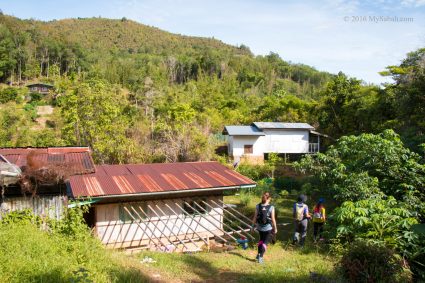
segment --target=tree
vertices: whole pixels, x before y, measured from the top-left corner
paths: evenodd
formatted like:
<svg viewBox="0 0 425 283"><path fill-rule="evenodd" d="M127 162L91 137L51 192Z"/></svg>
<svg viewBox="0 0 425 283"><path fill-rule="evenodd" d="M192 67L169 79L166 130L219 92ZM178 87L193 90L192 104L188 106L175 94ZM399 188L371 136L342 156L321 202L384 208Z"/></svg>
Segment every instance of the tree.
<svg viewBox="0 0 425 283"><path fill-rule="evenodd" d="M131 141L126 134L127 130L131 124L132 118L131 111L126 99L120 91L104 81L98 80L92 80L78 85L74 91L68 93L61 99L60 103L65 124L63 130L63 138L71 145L89 146L93 149L94 157L98 163L121 163L126 161L129 157L134 147Z"/></svg>
<svg viewBox="0 0 425 283"><path fill-rule="evenodd" d="M335 198L341 201L349 200L354 201L372 197L393 196L398 200L411 201L412 208L423 212L424 207L422 202L425 198L424 188L425 184L425 168L419 155L405 148L398 135L393 130L387 130L379 134L362 134L358 136L345 136L339 139L335 145L330 147L326 153L320 153L315 156L307 156L294 166L303 172L309 172L318 178L323 188L335 193Z"/></svg>

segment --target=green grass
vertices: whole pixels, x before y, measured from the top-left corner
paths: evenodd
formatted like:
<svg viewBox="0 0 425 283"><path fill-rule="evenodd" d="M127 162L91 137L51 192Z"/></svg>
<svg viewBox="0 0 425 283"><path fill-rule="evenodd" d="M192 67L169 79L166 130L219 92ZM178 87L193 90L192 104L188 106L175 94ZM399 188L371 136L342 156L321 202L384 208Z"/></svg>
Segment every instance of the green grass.
<svg viewBox="0 0 425 283"><path fill-rule="evenodd" d="M150 274L155 274L164 281L181 282L314 282L311 277L319 277L318 282L340 282L338 276L334 270L336 259L327 252L323 247L312 244L310 237L305 248L301 249L290 245L293 229L291 216L293 200L289 198L279 199L273 202L278 210L278 223L287 225L279 225L278 242L274 245L270 245L265 255L265 265L260 265L254 261L257 251L253 242L248 250L238 249L226 252L216 253L215 252L190 254L173 254L149 252L144 252L131 257L136 257L140 260L147 256L155 259L156 263L144 264L143 269ZM260 201L258 197L253 196L248 205L241 208L248 217L253 216L255 205ZM226 203L240 204L240 196L228 196L224 199Z"/></svg>
<svg viewBox="0 0 425 283"><path fill-rule="evenodd" d="M132 255L127 255L122 251L105 249L98 240L89 236L85 237L74 238L56 233L49 233L42 231L34 225L28 224L16 224L0 225L0 282L150 282L155 281L164 282L330 282L340 282L334 270L335 258L331 256L322 248L307 242L307 246L303 249L291 246L289 240L293 229L292 225L279 226L278 241L275 245L270 245L265 255L265 264L261 265L255 262L256 248L253 242L248 250L236 249L225 252L203 252L191 254L149 252L147 251ZM279 210L279 218L278 223L290 223L292 199L281 199L274 203ZM243 210L246 215L252 215L258 198L254 196ZM239 196L230 196L225 198L225 202L239 204ZM151 257L156 263L142 263L143 257ZM311 281L311 272L321 279L318 281Z"/></svg>

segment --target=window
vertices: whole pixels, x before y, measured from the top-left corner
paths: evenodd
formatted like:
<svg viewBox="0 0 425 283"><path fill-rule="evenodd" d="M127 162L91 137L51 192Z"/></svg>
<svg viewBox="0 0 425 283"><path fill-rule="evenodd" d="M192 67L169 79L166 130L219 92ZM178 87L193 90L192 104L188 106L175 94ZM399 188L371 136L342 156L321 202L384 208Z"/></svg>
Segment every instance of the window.
<svg viewBox="0 0 425 283"><path fill-rule="evenodd" d="M207 198L195 198L197 199L185 200L183 202L183 209L185 213L183 214L189 213L187 214L193 215L208 214L208 208L206 204L203 202L207 202ZM196 201L196 205L195 203Z"/></svg>
<svg viewBox="0 0 425 283"><path fill-rule="evenodd" d="M253 152L253 145L244 145L244 154L252 154Z"/></svg>
<svg viewBox="0 0 425 283"><path fill-rule="evenodd" d="M130 223L134 221L132 217L131 218L132 215L135 219L146 220L147 218L145 214L141 212L140 208L141 209L149 216L149 212L147 204L147 202L139 202L135 203L124 203L119 205L119 220L123 223ZM130 214L128 212L129 210Z"/></svg>

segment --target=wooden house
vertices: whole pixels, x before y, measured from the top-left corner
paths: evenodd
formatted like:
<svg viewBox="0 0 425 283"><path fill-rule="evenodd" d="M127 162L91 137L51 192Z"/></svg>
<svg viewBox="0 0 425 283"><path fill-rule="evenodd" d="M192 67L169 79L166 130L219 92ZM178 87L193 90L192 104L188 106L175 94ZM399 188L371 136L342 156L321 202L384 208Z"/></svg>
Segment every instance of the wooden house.
<svg viewBox="0 0 425 283"><path fill-rule="evenodd" d="M145 248L165 250L171 250L178 249L183 251L199 249L203 244L207 244L211 238L218 239L225 242L230 239L235 240L243 235L249 237L250 220L234 209L226 207L223 201L224 192L243 188L254 187L255 183L246 177L216 162L195 162L187 163L140 164L136 165L102 165L96 166L96 173L71 176L67 185L69 190L74 198L78 198L92 203L89 213L86 217L86 221L92 226L96 234L105 245L111 247L133 249ZM241 220L243 227L230 227L225 221L225 215Z"/></svg>
<svg viewBox="0 0 425 283"><path fill-rule="evenodd" d="M53 90L54 88L54 86L49 84L43 83L32 83L34 84L30 84L26 85L32 93L48 94L50 90Z"/></svg>
<svg viewBox="0 0 425 283"><path fill-rule="evenodd" d="M0 163L8 163L15 164L24 175L30 170L40 172L52 168L62 172L66 178L75 174L84 174L93 173L95 169L91 154L91 150L87 147L51 147L47 148L0 148ZM23 190L21 183L14 183L0 184L4 192L3 198L0 199L1 205L0 214L15 210L30 209L37 215L43 215L52 218L60 219L63 211L64 207L68 205L68 198L65 182L47 181L49 182L36 184L32 192ZM0 175L4 175L2 170Z"/></svg>
<svg viewBox="0 0 425 283"><path fill-rule="evenodd" d="M262 163L268 153L277 153L286 156L309 154L313 154L320 151L320 138L321 134L315 131L314 127L306 123L292 123L270 122L255 122L248 126L224 126L223 134L228 136L227 140L228 144L228 152L229 156L233 157L235 162L245 161L249 163Z"/></svg>

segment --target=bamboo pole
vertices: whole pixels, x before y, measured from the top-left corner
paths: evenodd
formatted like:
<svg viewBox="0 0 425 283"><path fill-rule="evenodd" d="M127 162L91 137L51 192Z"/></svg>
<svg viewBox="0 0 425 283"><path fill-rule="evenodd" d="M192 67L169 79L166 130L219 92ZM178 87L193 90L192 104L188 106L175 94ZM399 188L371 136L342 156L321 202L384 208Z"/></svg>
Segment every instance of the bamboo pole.
<svg viewBox="0 0 425 283"><path fill-rule="evenodd" d="M245 222L241 219L236 216L232 213L230 211L226 210L227 213L232 216L232 217L248 227L251 228L251 225ZM211 202L212 202L216 205L220 205L219 204L215 202L212 199ZM224 212L224 208L223 206L223 210ZM206 204L208 205L207 202Z"/></svg>
<svg viewBox="0 0 425 283"><path fill-rule="evenodd" d="M152 241L155 245L156 247L160 249L162 247L157 245L152 237L156 239L159 240L157 241L163 245L161 246L166 246L167 244L167 243L165 244L162 242L161 237L156 237L155 234L155 228L157 228L157 227L153 221L145 214L147 219L148 220L143 222L145 223L147 229L152 233L152 236L150 237L148 236L149 239L151 239L153 239L150 241L149 242L149 243ZM140 215L132 205L131 208L134 212L139 218L139 219L143 219L142 218ZM153 230L149 227L149 222L151 222L155 227Z"/></svg>
<svg viewBox="0 0 425 283"><path fill-rule="evenodd" d="M173 222L173 227L171 229L167 227L168 222L164 225L166 225L168 230L173 234L175 235L177 239L179 239L180 242L184 245L184 244L179 238L179 235L180 229L179 230L177 234L173 232L173 228L176 226ZM164 211L157 205L155 203L155 205L162 214L166 215ZM201 248L190 238L188 238L190 242L191 242L199 249ZM182 225L180 225L180 227L181 228ZM189 249L186 247L185 245L186 249Z"/></svg>
<svg viewBox="0 0 425 283"><path fill-rule="evenodd" d="M223 226L225 226L230 229L233 233L231 234L235 233L239 234L239 236L245 237L245 235L234 229L228 225L229 224L224 223L224 215L223 217ZM206 210L195 201L193 203L201 209L206 213L209 211ZM217 220L217 218L212 215L214 214L211 214L212 217ZM221 219L218 219L219 222L221 222Z"/></svg>
<svg viewBox="0 0 425 283"><path fill-rule="evenodd" d="M240 231L251 230L251 226L249 225L248 224L249 229L245 229L238 225L237 226L240 230ZM206 205L213 210L216 211L214 207L210 206L207 202L203 201L202 202ZM251 235L248 233L246 233L250 238L254 240L255 238ZM244 222L230 214L231 215L236 219L241 222L244 223ZM224 210L223 212L223 225L224 223Z"/></svg>
<svg viewBox="0 0 425 283"><path fill-rule="evenodd" d="M177 237L176 238L179 242L183 244L184 248L187 248L185 249L189 250L188 246L186 246L186 244L179 239L177 235L174 234L174 232L168 228L167 223L164 222L158 214L154 211L150 205L147 206L152 210L152 211L158 218L159 221L164 224L164 229L163 229L164 231L160 233L162 233L164 235L166 234L164 233L163 232L165 232L165 227L166 228L173 234ZM166 238L170 240L168 237Z"/></svg>
<svg viewBox="0 0 425 283"><path fill-rule="evenodd" d="M136 218L132 215L128 209L129 208L124 207L124 209L129 215L132 219L136 220ZM160 248L160 247L156 242L152 240L153 244L158 248ZM148 223L145 223L147 229L148 228L149 228L149 229L153 235L154 235L154 234L150 228L148 226ZM136 221L136 223L141 229L143 228L139 226L141 226L140 223ZM151 240L151 237L149 237L149 241L150 240L148 244L150 244ZM134 210L133 206L132 209Z"/></svg>
<svg viewBox="0 0 425 283"><path fill-rule="evenodd" d="M204 243L208 245L208 242L203 239L203 237L198 234L195 229L191 228L191 226L187 224L184 220L184 219L181 218L168 204L164 202L165 205L179 218L182 222L182 224L184 224L191 230L201 239L205 242ZM193 218L192 220L191 224L193 222Z"/></svg>
<svg viewBox="0 0 425 283"><path fill-rule="evenodd" d="M206 220L215 227L219 230L223 232L225 234L229 236L235 241L237 241L237 239L220 227L219 227L213 222L209 220L205 217ZM189 208L193 209L193 210L201 215L203 214L201 213L190 205L189 203L185 202L184 203L189 206ZM196 203L195 201L194 203Z"/></svg>
<svg viewBox="0 0 425 283"><path fill-rule="evenodd" d="M179 204L175 203L182 211L184 214L192 218L194 218L192 219L202 227L208 231L210 230L203 225L191 215L185 211L184 210ZM219 235L215 233L211 232L211 233L219 238L225 242L229 242L228 241ZM220 229L219 229L220 231L222 230Z"/></svg>
<svg viewBox="0 0 425 283"><path fill-rule="evenodd" d="M138 206L139 210L145 215L145 217L149 219L149 220L160 233L162 235L168 240L170 244L174 245L174 242L169 239L158 227L157 222L156 224L153 220L152 222L152 218L147 215L140 206ZM161 239L162 239L161 237L157 237L158 239L163 245L165 248L167 245L166 243L164 246L164 244ZM154 230L152 233L156 237L154 233L155 229ZM137 213L135 209L133 208L136 213Z"/></svg>
<svg viewBox="0 0 425 283"><path fill-rule="evenodd" d="M222 205L226 205L227 207L228 208L233 211L237 214L244 218L248 221L248 223L252 222L252 219L250 219L235 209L225 204L223 201L219 200L218 200Z"/></svg>

